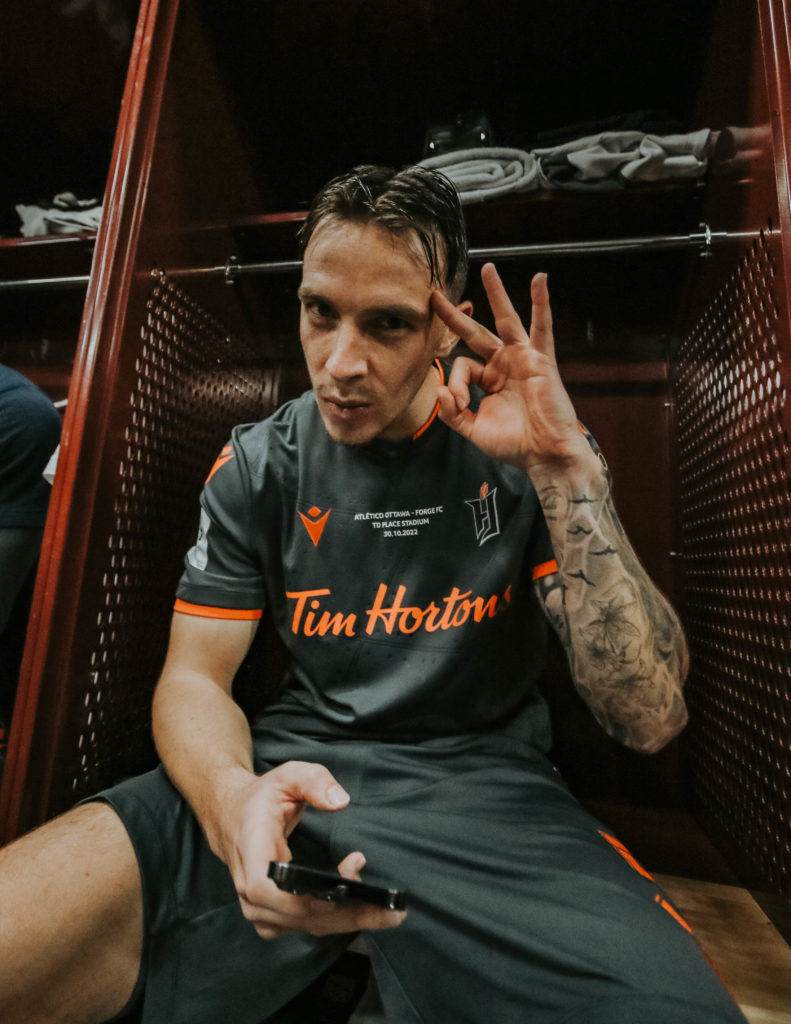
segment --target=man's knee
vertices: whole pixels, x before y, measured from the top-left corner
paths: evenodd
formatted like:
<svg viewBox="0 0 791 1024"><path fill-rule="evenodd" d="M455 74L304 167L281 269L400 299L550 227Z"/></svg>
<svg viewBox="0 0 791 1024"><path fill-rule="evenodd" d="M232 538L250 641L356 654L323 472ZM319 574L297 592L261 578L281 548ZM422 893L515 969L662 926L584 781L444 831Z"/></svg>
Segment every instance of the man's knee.
<svg viewBox="0 0 791 1024"><path fill-rule="evenodd" d="M666 1024L671 1021L676 1024L746 1024L745 1017L724 991L718 997L708 1002L693 1003L680 997L661 996L643 993L623 996L599 1005L587 1005L577 1014L563 1019L567 1024L635 1024L638 1020L642 1024Z"/></svg>
<svg viewBox="0 0 791 1024"><path fill-rule="evenodd" d="M130 839L120 819L106 803L84 804L25 836L0 851L0 1013L2 1021L106 1019L124 1008L139 975L143 938L142 890L137 862Z"/></svg>

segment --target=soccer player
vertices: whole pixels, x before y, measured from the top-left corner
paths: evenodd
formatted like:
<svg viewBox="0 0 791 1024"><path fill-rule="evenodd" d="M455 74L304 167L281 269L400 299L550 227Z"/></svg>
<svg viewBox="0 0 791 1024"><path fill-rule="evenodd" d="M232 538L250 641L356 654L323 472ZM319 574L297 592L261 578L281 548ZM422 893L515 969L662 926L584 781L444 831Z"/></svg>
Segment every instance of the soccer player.
<svg viewBox="0 0 791 1024"><path fill-rule="evenodd" d="M362 932L390 1022L699 1023L743 1020L659 886L572 797L548 757L548 711L537 690L549 622L567 650L575 685L606 732L646 754L659 749L685 725L686 644L677 616L640 567L613 509L605 466L576 418L556 366L546 277L534 277L529 329L514 310L493 265L482 269L496 333L478 325L464 296L467 259L462 211L448 180L426 169L391 170L365 166L334 180L317 196L301 231L300 335L312 389L261 423L238 426L209 474L202 496L199 528L177 591L170 644L152 708L161 768L109 790L12 846L0 858L0 1015L4 1021L99 1021L138 1006L145 1024L259 1024L332 964L355 932ZM409 891L407 912L283 893L267 876L270 861L292 859ZM291 655L291 667L273 704L251 726L231 695L232 681L266 609ZM451 358L460 337L476 357Z"/></svg>

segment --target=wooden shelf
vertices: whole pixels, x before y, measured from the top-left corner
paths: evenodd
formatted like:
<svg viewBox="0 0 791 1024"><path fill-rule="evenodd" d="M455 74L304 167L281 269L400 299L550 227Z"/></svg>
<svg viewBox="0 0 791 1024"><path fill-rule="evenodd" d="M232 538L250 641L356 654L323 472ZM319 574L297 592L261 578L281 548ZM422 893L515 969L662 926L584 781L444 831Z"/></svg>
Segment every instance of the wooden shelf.
<svg viewBox="0 0 791 1024"><path fill-rule="evenodd" d="M83 275L90 273L96 236L96 232L79 232L74 234L41 236L30 238L0 238L0 282L30 279Z"/></svg>

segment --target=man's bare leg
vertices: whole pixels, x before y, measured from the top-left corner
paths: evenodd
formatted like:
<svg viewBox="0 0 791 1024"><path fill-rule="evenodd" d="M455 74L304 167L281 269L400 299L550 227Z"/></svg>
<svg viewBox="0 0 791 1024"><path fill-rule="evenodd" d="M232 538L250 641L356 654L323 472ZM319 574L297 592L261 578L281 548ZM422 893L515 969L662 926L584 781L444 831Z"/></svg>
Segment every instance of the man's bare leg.
<svg viewBox="0 0 791 1024"><path fill-rule="evenodd" d="M0 850L0 1021L7 1024L99 1024L121 1011L131 995L138 977L142 945L143 916L140 878L134 850L122 822L107 804L95 803L81 806Z"/></svg>

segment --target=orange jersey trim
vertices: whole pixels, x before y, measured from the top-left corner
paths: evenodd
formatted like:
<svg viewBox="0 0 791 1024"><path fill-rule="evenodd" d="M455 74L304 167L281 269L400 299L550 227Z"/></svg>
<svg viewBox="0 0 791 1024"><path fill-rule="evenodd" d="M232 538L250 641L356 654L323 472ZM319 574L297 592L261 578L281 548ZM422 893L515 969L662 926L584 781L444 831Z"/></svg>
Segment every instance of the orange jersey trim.
<svg viewBox="0 0 791 1024"><path fill-rule="evenodd" d="M259 620L263 614L262 609L229 609L193 604L177 599L174 605L174 610L183 614L216 619L237 620Z"/></svg>
<svg viewBox="0 0 791 1024"><path fill-rule="evenodd" d="M231 445L229 444L224 446L220 454L213 465L204 483L207 484L218 470L229 461L235 457Z"/></svg>
<svg viewBox="0 0 791 1024"><path fill-rule="evenodd" d="M439 400L437 399L431 414L425 423L412 436L413 441L417 439L428 429L438 415L439 407ZM434 363L438 370L440 377L440 385L444 385L445 381L444 372L441 364L437 358Z"/></svg>
<svg viewBox="0 0 791 1024"><path fill-rule="evenodd" d="M548 575L558 572L559 567L556 560L552 559L534 567L532 574L533 582Z"/></svg>
<svg viewBox="0 0 791 1024"><path fill-rule="evenodd" d="M652 881L654 880L651 874L647 871L642 866L623 844L618 839L602 830L598 830L599 834L621 855L634 870L646 878Z"/></svg>
<svg viewBox="0 0 791 1024"><path fill-rule="evenodd" d="M678 922L685 930L691 934L694 934L692 927L685 921L681 914L672 907L668 901L662 898L660 894L656 894L655 901L658 904Z"/></svg>
<svg viewBox="0 0 791 1024"><path fill-rule="evenodd" d="M600 829L599 833L625 860L631 868L650 881L654 882L653 876L643 867L623 844L613 836ZM694 934L691 927L682 916L660 893L656 893L653 901L678 922L689 934Z"/></svg>

